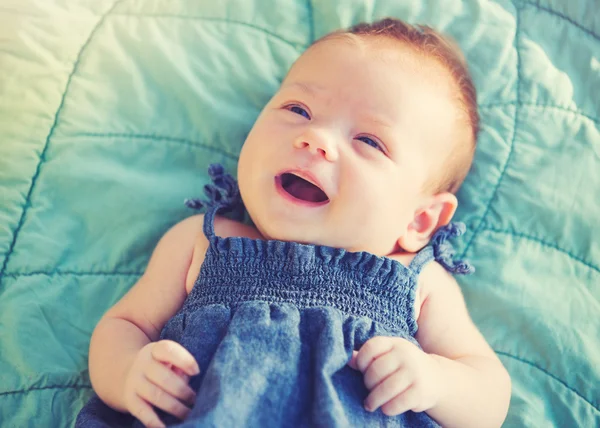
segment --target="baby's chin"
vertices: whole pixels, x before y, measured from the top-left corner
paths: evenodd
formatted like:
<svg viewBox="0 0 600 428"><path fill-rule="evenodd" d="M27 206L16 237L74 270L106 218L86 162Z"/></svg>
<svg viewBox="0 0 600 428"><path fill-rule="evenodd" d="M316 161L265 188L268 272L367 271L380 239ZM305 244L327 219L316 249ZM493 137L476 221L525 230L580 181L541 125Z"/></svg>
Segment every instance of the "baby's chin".
<svg viewBox="0 0 600 428"><path fill-rule="evenodd" d="M312 245L326 245L323 240L309 235L304 228L304 230L297 230L301 227L295 229L287 228L279 228L272 224L264 228L255 223L255 225L265 240L274 240L290 242L295 242Z"/></svg>
<svg viewBox="0 0 600 428"><path fill-rule="evenodd" d="M332 240L323 235L323 233L319 231L314 231L304 225L298 225L298 227L292 227L285 225L280 225L269 222L268 226L263 226L259 223L254 222L254 225L260 233L263 238L267 240L273 240L289 242L295 242L310 245L317 245L334 246Z"/></svg>
<svg viewBox="0 0 600 428"><path fill-rule="evenodd" d="M307 230L307 227L299 226L296 229L284 228L279 229L271 224L268 228L263 229L257 226L257 228L265 240L274 240L288 242L294 242L307 245L323 246L343 249L350 252L357 252L366 251L371 252L367 246L361 246L343 239L326 234L324 230Z"/></svg>
<svg viewBox="0 0 600 428"><path fill-rule="evenodd" d="M258 210L254 216L250 213L254 225L264 240L272 240L338 248L351 252L368 252L380 256L385 256L393 253L394 242L381 242L368 239L375 235L366 231L364 227L346 227L342 230L332 231L332 227L317 216L310 218L299 217L295 219L279 215L265 215L265 210ZM356 232L361 231L360 237Z"/></svg>

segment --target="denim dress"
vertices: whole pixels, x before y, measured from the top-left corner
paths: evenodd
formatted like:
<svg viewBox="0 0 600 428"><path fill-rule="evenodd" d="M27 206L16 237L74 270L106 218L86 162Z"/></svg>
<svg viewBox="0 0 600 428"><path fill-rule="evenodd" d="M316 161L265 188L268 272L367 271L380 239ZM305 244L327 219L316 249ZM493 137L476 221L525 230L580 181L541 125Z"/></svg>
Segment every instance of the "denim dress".
<svg viewBox="0 0 600 428"><path fill-rule="evenodd" d="M239 191L222 169L212 167L211 172L216 185L206 188L211 200L208 204L191 201L187 204L197 208L200 203L209 208L204 218L204 231L209 244L199 275L182 308L163 328L160 337L181 343L196 359L202 371L190 380L190 385L197 393L196 401L187 419L182 421L158 411L165 424L183 427L429 427L439 426L425 413L408 412L394 417L386 416L379 410L371 413L364 409L363 403L369 392L364 385L362 374L347 365L354 351L376 335L401 337L419 346L414 337L417 330L414 303L418 276L424 266L435 259L452 273L469 273L473 269L468 263L453 260L453 250L447 239L464 233L464 225L452 224L439 230L429 245L419 252L408 267L389 258L324 246L240 237L218 237L214 230L214 217L220 211L240 212ZM101 427L110 426L142 426L132 416L115 412L95 396L78 415L77 426Z"/></svg>

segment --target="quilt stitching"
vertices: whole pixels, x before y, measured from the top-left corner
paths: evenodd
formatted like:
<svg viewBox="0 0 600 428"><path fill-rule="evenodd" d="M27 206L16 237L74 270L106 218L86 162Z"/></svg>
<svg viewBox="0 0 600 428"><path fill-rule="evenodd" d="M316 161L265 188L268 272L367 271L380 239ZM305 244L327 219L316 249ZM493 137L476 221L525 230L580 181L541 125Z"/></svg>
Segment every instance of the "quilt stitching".
<svg viewBox="0 0 600 428"><path fill-rule="evenodd" d="M49 144L51 138L57 125L59 115L62 110L71 81L77 69L81 59L82 54L86 49L99 27L101 26L105 19L121 0L115 0L110 9L101 17L92 30L80 50L73 65L73 69L69 75L61 99L60 103L55 114L54 121L47 136L43 149L40 155L39 161L34 174L32 178L30 187L26 197L20 219L13 233L13 238L5 257L0 273L0 286L2 283L2 279L5 273L8 262L13 252L18 236L23 225L28 208L31 206L31 196L40 174L42 164L46 161L45 157Z"/></svg>
<svg viewBox="0 0 600 428"><path fill-rule="evenodd" d="M487 231L495 233L509 235L518 238L529 240L535 242L553 249L566 255L570 258L586 266L587 267L600 273L600 267L599 267L567 250L553 243L547 241L541 238L535 236L517 232L514 231L498 229L490 227L485 227L479 232L483 232Z"/></svg>
<svg viewBox="0 0 600 428"><path fill-rule="evenodd" d="M485 209L480 219L477 227L466 244L460 258L464 258L475 239L482 229L484 222L495 199L498 191L509 165L513 153L516 140L518 120L520 109L519 104L516 103L513 126L513 131L509 151L504 166ZM515 41L514 41L517 57L516 70L517 68L516 96L517 102L520 102L521 96L520 97L521 68L522 64L521 57L521 53L519 49L520 25L520 10L514 0L512 0L515 8Z"/></svg>
<svg viewBox="0 0 600 428"><path fill-rule="evenodd" d="M221 154L222 155L237 161L239 156L231 153L220 148L203 143L196 142L185 138L164 136L160 135L150 134L146 135L142 134L110 133L96 133L84 132L76 134L79 136L88 137L94 137L121 138L142 139L146 139L156 141L165 141L193 147L198 147Z"/></svg>
<svg viewBox="0 0 600 428"><path fill-rule="evenodd" d="M528 365L542 372L546 375L559 383L564 387L572 392L596 410L600 411L599 407L584 396L575 389L570 386L564 381L555 375L533 362L507 352L503 351L493 350L498 354L515 360Z"/></svg>
<svg viewBox="0 0 600 428"><path fill-rule="evenodd" d="M540 5L540 4L532 1L526 0L521 1L522 4L531 6L537 9L558 17L568 22L582 31L587 34L600 41L600 35L596 34L593 30L591 30L567 16L562 13L548 7Z"/></svg>
<svg viewBox="0 0 600 428"><path fill-rule="evenodd" d="M221 22L228 24L234 24L242 26L245 26L258 31L275 38L278 40L295 48L305 48L307 45L300 43L289 41L278 34L261 27L246 22L233 20L224 18L198 17L190 16L192 17L183 16L172 14L147 14L141 13L137 14L119 13L111 13L110 16L127 16L135 18L166 18L190 20Z"/></svg>
<svg viewBox="0 0 600 428"><path fill-rule="evenodd" d="M53 385L42 387L38 387L26 388L18 390L0 392L0 396L13 395L28 393L33 391L37 391L53 389L93 389L91 384L82 384L80 385Z"/></svg>
<svg viewBox="0 0 600 428"><path fill-rule="evenodd" d="M563 106L551 104L533 103L526 102L508 101L510 102L491 103L478 106L480 110L484 109L488 109L509 106L514 105L518 105L522 107L533 108L538 108L544 110L558 110L567 113L582 117L582 118L587 119L599 125L600 125L600 118L595 117L588 114L580 110L575 109L571 109Z"/></svg>

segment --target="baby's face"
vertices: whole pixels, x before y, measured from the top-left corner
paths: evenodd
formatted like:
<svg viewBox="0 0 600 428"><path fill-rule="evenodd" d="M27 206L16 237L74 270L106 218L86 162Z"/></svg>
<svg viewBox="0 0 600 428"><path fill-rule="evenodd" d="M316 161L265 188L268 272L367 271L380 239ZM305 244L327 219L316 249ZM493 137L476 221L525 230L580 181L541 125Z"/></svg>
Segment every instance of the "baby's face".
<svg viewBox="0 0 600 428"><path fill-rule="evenodd" d="M411 49L397 42L358 39L352 40L336 37L316 44L304 53L293 66L279 90L265 107L245 141L239 160L238 175L240 190L247 209L257 228L265 238L332 246L354 251L368 251L378 255L387 255L397 250L397 240L405 234L417 211L429 195L424 193L423 186L440 163L434 161L448 155L456 114L448 86L432 61L417 57Z"/></svg>

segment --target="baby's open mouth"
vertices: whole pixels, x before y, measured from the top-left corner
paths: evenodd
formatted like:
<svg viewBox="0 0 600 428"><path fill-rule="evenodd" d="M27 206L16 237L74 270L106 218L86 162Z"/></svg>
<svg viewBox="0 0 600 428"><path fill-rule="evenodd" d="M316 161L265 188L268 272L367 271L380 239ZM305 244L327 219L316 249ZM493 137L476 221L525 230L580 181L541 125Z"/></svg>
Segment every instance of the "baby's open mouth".
<svg viewBox="0 0 600 428"><path fill-rule="evenodd" d="M282 187L287 193L300 200L317 203L326 202L330 199L318 186L292 173L283 173L280 177Z"/></svg>

